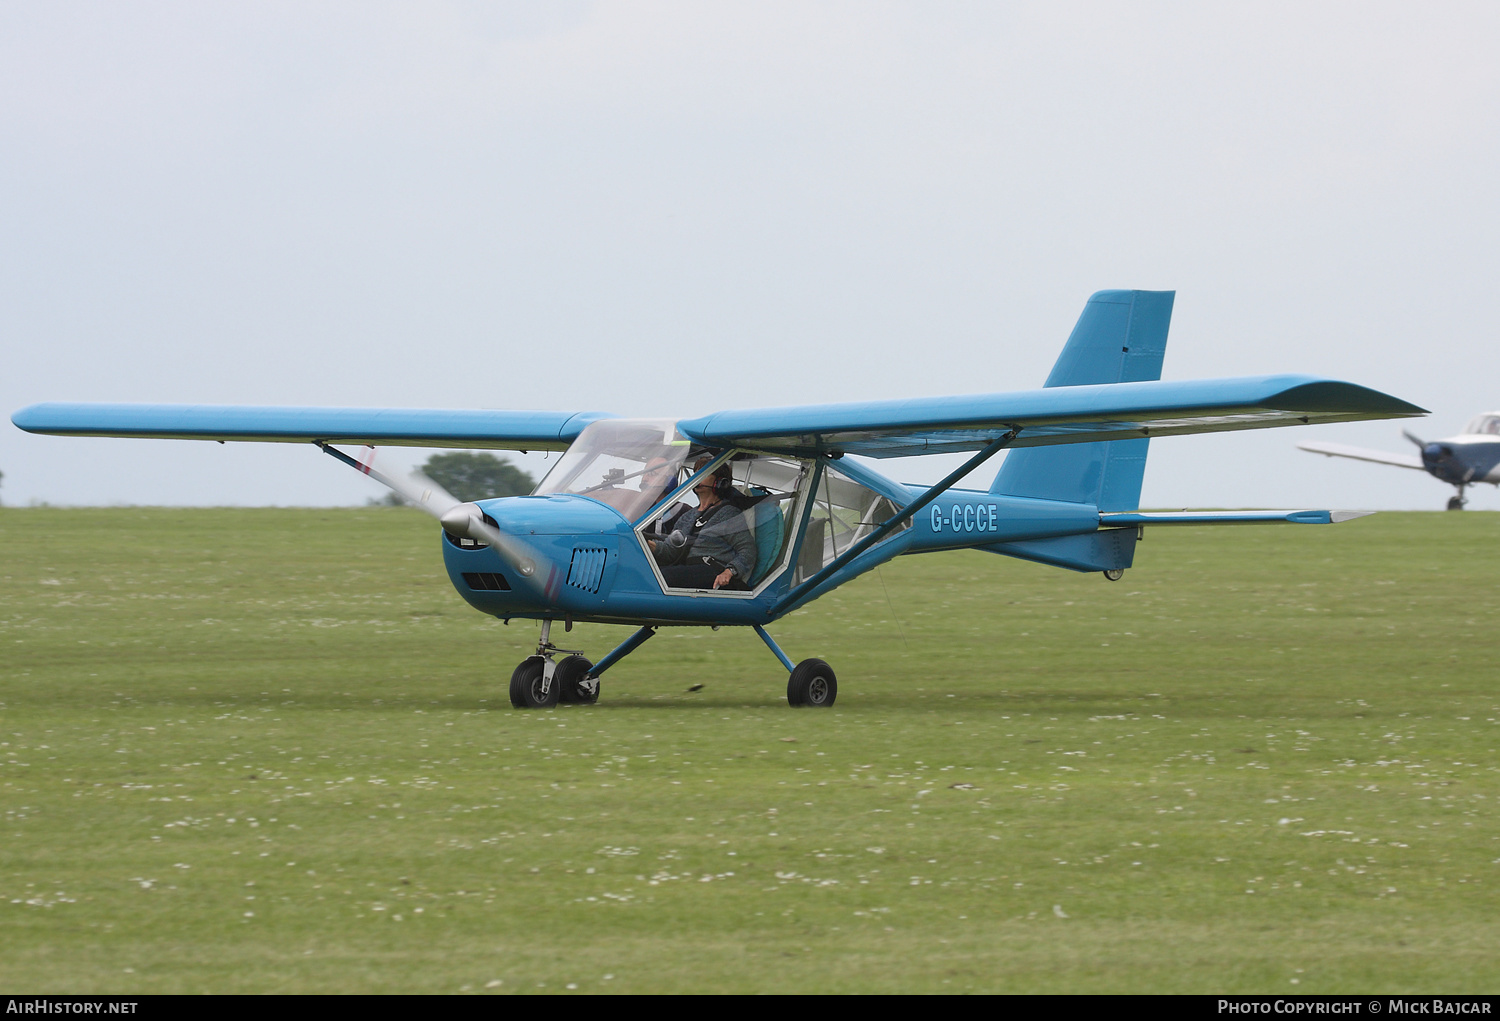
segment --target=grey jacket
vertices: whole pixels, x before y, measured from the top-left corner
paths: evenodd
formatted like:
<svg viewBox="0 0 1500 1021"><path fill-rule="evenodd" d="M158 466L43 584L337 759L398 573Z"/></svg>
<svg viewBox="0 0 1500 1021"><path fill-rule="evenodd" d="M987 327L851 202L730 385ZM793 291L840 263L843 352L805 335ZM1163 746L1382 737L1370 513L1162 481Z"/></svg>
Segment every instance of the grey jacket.
<svg viewBox="0 0 1500 1021"><path fill-rule="evenodd" d="M656 560L663 566L685 563L706 557L733 568L738 578L747 582L753 574L756 564L757 550L754 538L742 511L722 500L704 512L685 515L676 524L688 540L684 547L674 547L667 541L658 541L655 551Z"/></svg>

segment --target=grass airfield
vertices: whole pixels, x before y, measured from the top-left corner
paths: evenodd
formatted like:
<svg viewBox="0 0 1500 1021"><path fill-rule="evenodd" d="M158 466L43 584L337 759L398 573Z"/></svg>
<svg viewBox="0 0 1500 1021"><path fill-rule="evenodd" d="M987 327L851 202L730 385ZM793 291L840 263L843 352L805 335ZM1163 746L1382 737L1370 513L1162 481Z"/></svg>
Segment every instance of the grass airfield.
<svg viewBox="0 0 1500 1021"><path fill-rule="evenodd" d="M448 587L431 521L407 509L308 510L17 509L0 510L0 985L17 992L903 992L1494 993L1500 986L1500 690L1493 610L1500 514L1384 514L1340 525L1150 530L1120 583L973 552L902 558L770 628L791 657L828 659L842 682L832 711L788 709L784 671L749 631L667 630L605 676L599 706L512 711L504 685L537 629L478 616ZM580 625L563 642L598 658L629 631Z"/></svg>

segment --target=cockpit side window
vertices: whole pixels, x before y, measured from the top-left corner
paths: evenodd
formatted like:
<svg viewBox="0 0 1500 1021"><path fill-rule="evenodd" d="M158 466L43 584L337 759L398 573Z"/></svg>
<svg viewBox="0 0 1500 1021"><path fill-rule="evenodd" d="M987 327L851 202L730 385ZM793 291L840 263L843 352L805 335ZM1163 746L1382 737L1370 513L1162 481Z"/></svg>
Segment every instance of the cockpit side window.
<svg viewBox="0 0 1500 1021"><path fill-rule="evenodd" d="M899 511L898 507L888 498L854 481L830 466L825 466L814 495L807 529L801 544L793 584L807 580ZM909 520L901 525L902 530L912 527Z"/></svg>
<svg viewBox="0 0 1500 1021"><path fill-rule="evenodd" d="M702 591L749 594L763 587L787 566L812 463L795 459L737 451L725 459L702 459L687 466L696 488L675 493L637 528L666 591L687 593ZM719 589L711 589L711 581L732 565L735 576ZM702 485L714 490L702 501L694 493Z"/></svg>

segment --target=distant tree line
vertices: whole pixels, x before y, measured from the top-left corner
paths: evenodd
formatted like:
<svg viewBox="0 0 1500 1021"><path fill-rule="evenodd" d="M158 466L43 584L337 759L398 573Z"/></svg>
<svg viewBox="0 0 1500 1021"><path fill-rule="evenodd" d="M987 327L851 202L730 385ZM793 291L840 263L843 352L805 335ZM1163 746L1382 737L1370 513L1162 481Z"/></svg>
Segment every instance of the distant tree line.
<svg viewBox="0 0 1500 1021"><path fill-rule="evenodd" d="M422 472L458 499L466 502L480 499L528 495L535 489L536 481L530 474L502 458L486 453L464 452L451 452L431 456L421 468Z"/></svg>
<svg viewBox="0 0 1500 1021"><path fill-rule="evenodd" d="M537 481L528 473L502 458L487 453L453 452L431 456L419 470L459 500L467 502L483 499L531 494ZM390 492L383 500L371 500L370 504L404 505L402 498Z"/></svg>

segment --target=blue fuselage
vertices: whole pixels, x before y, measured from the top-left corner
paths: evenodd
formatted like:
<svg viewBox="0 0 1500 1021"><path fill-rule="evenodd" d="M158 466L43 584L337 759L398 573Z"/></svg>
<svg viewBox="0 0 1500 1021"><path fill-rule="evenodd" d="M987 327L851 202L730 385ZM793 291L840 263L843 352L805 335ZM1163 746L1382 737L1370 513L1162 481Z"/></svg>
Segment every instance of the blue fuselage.
<svg viewBox="0 0 1500 1021"><path fill-rule="evenodd" d="M796 577L797 547L780 572L760 582L756 591L679 592L665 590L654 568L645 542L634 524L609 505L582 495L527 496L483 501L478 504L502 531L527 543L539 564L533 585L524 585L490 547L469 548L442 532L443 557L453 586L476 610L502 618L556 618L620 624L741 625L765 624L900 554L963 548L983 548L1070 536L1092 536L1100 531L1100 515L1093 505L1000 496L978 491L948 490L915 515L909 526L896 531L792 601L786 599L803 580ZM881 479L881 489L902 506L922 492Z"/></svg>

